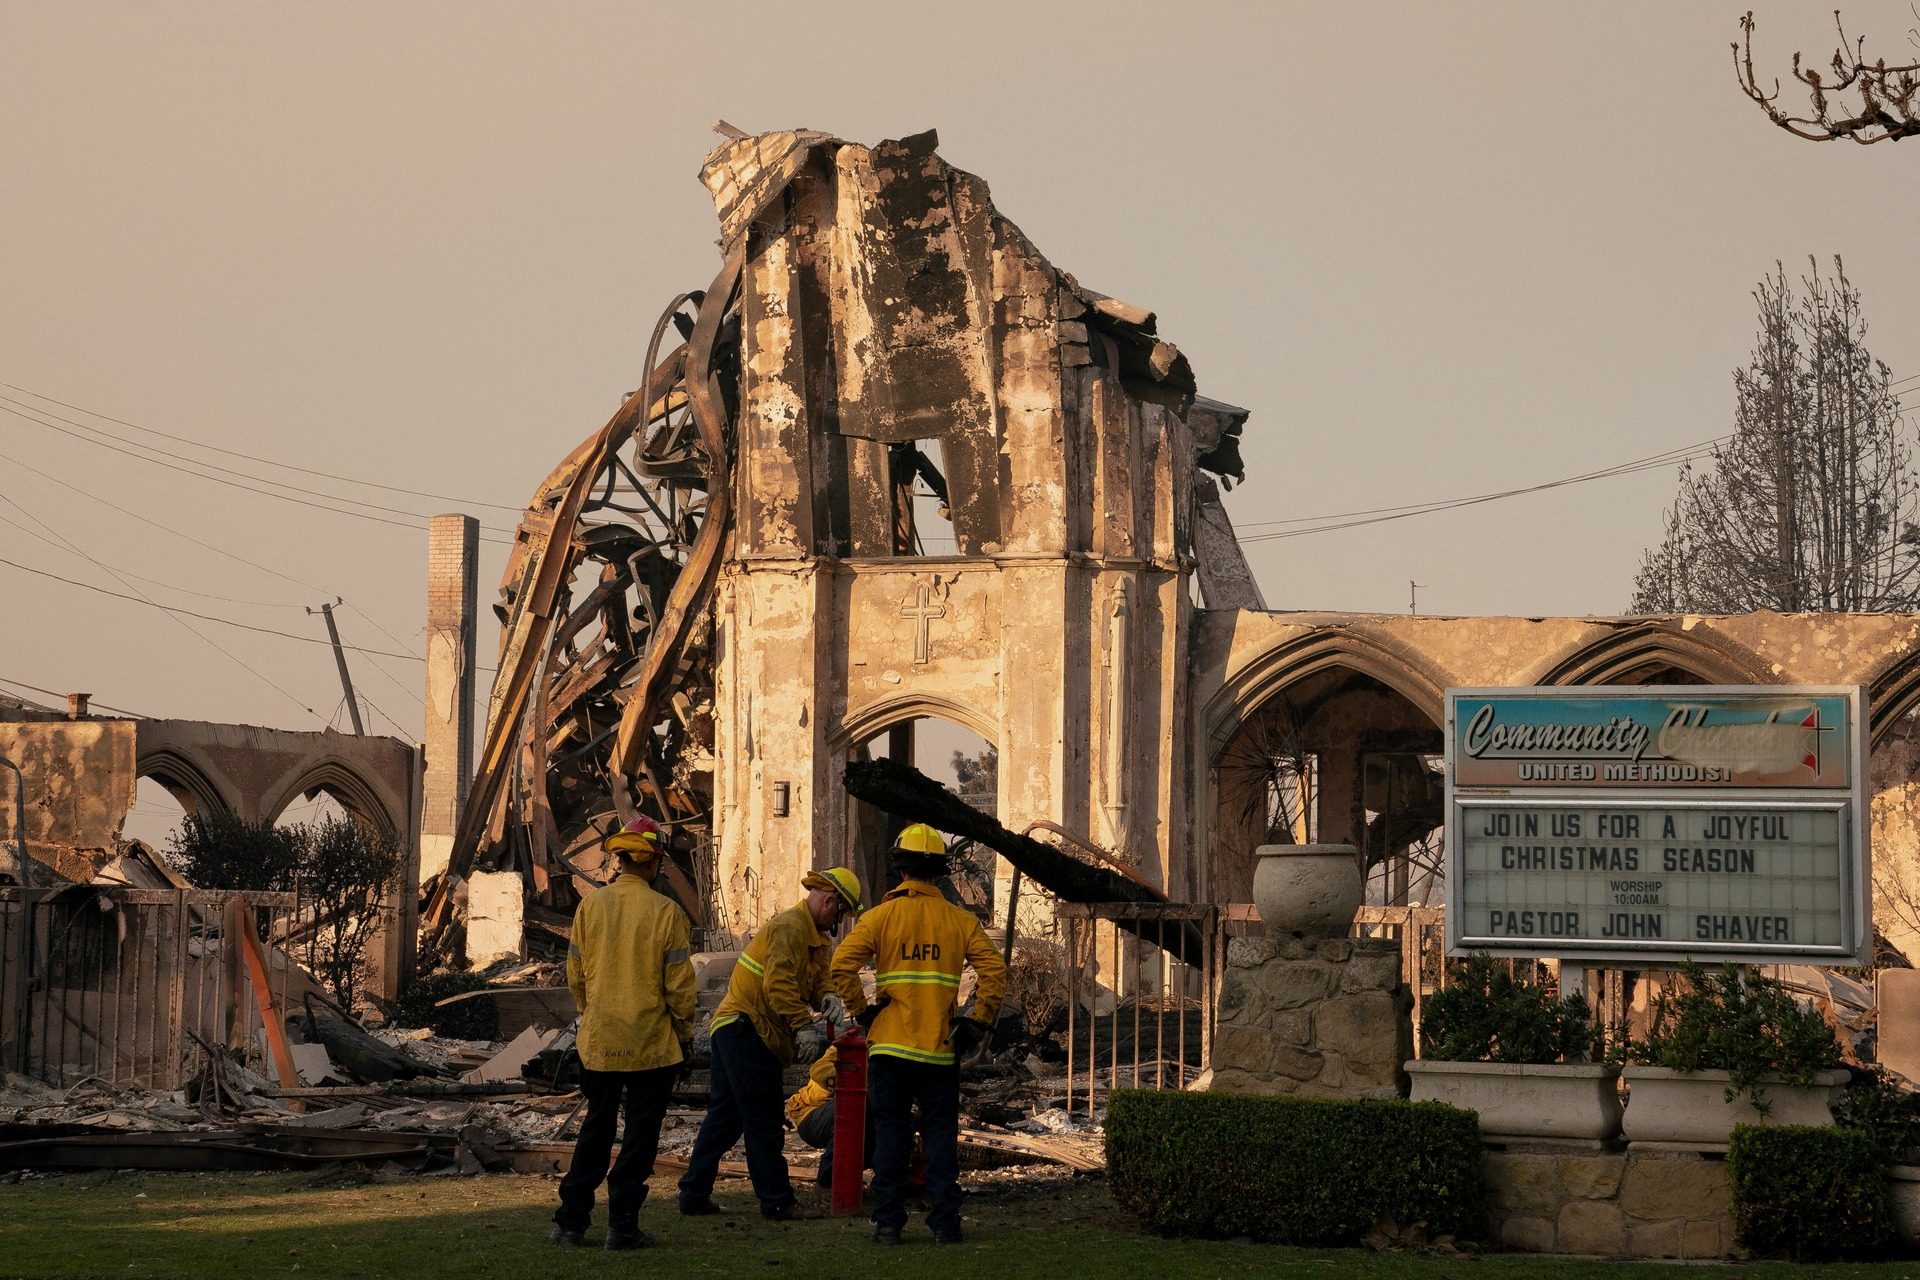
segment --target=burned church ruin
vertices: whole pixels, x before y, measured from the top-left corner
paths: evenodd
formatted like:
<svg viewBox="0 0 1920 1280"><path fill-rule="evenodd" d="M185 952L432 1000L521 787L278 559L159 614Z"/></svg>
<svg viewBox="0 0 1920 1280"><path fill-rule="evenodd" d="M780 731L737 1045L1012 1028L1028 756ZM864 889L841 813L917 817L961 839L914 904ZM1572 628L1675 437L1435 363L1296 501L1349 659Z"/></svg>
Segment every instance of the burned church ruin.
<svg viewBox="0 0 1920 1280"><path fill-rule="evenodd" d="M846 762L926 716L961 724L997 749L998 811L1012 821L1050 820L1111 850L1177 896L1191 895L1187 672L1197 598L1213 609L1262 603L1217 496L1217 478L1238 478L1243 411L1199 396L1191 368L1148 311L1092 291L1053 265L993 206L984 182L945 163L929 133L868 148L807 131L729 139L702 170L720 215L724 264L709 289L675 300L657 328L643 387L542 485L522 524L498 604L507 631L471 799L426 925L446 920L457 880L480 870L524 875L535 928L605 876L596 842L606 826L637 810L670 824L686 903L721 946L790 901L813 865L845 860L877 880L878 818L845 798L838 775Z"/></svg>
<svg viewBox="0 0 1920 1280"><path fill-rule="evenodd" d="M939 719L968 729L997 751L995 810L1009 828L1046 822L1103 851L1174 902L1245 903L1257 845L1287 840L1355 843L1372 867L1372 902L1426 904L1437 859L1442 690L1453 684L1863 683L1872 706L1882 932L1918 959L1920 934L1887 898L1915 882L1911 713L1920 695L1920 623L1900 615L1577 618L1440 618L1269 611L1218 496L1240 478L1246 411L1202 395L1192 367L1147 309L1099 293L1051 262L992 203L985 181L946 164L931 132L868 147L806 130L726 137L700 171L718 212L722 265L709 287L672 300L653 331L639 388L540 485L526 510L495 606L505 630L476 770L444 863L428 855L424 944L457 957L471 899L511 897L530 939L563 937L573 903L608 877L597 843L607 826L644 811L673 831L673 890L720 950L792 900L806 869L843 861L876 879L887 818L846 796L843 766L870 753L911 760L916 722ZM445 763L428 750L428 818Z"/></svg>

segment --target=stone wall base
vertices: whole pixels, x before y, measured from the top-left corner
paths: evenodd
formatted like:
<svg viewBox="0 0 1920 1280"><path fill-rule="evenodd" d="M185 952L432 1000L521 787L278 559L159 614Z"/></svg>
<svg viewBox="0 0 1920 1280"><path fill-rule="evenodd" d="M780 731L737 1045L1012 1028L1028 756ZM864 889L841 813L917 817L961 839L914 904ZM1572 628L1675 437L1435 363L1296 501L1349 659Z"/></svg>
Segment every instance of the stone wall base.
<svg viewBox="0 0 1920 1280"><path fill-rule="evenodd" d="M1487 1150L1483 1167L1488 1191L1489 1243L1536 1252L1664 1259L1701 1259L1739 1256L1734 1240L1727 1163L1714 1155L1668 1150L1649 1153L1633 1146L1622 1152L1596 1151L1593 1144L1531 1142Z"/></svg>
<svg viewBox="0 0 1920 1280"><path fill-rule="evenodd" d="M1397 941L1341 938L1302 939L1234 938L1228 942L1210 1070L1195 1087L1219 1092L1335 1098L1391 1098L1405 1095L1403 1063L1412 1055L1411 1002L1400 981Z"/></svg>

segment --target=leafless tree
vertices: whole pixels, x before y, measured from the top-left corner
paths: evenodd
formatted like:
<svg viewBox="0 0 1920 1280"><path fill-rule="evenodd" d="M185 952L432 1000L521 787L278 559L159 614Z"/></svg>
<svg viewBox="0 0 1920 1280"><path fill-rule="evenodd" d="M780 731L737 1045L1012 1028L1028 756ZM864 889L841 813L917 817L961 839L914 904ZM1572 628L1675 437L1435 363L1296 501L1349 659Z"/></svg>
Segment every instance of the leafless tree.
<svg viewBox="0 0 1920 1280"><path fill-rule="evenodd" d="M1750 10L1740 22L1744 40L1733 45L1736 75L1744 92L1780 127L1800 138L1822 142L1844 138L1862 145L1920 135L1920 60L1890 66L1884 57L1869 63L1864 56L1864 37L1850 42L1836 10L1835 17L1840 42L1830 63L1831 80L1818 69L1802 68L1802 54L1793 54L1793 77L1808 88L1811 115L1795 117L1777 105L1782 91L1777 78L1770 94L1759 88L1750 48L1755 24ZM1857 110L1835 104L1834 97L1860 96Z"/></svg>
<svg viewBox="0 0 1920 1280"><path fill-rule="evenodd" d="M1645 554L1630 610L1637 613L1781 611L1902 611L1920 608L1920 494L1888 367L1868 353L1860 296L1836 256L1832 280L1823 280L1815 263L1796 294L1780 267L1755 290L1760 326L1750 365L1735 372L1735 431L1713 451L1710 468L1684 470L1662 543Z"/></svg>

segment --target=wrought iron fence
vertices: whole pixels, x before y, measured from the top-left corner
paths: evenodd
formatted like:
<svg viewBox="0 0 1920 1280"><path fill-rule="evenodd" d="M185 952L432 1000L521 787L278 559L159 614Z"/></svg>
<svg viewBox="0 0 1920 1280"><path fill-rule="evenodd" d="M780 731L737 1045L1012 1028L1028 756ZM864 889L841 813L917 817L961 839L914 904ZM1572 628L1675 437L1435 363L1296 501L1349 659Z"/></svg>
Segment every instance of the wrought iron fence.
<svg viewBox="0 0 1920 1280"><path fill-rule="evenodd" d="M297 914L295 894L73 886L57 889L0 889L0 1059L8 1068L61 1087L92 1077L116 1087L176 1090L193 1072L202 1044L230 1048L268 1075L258 991L228 925L230 902L238 896L256 938L266 937L260 957L271 1002L283 1010L300 970L272 940L285 935Z"/></svg>
<svg viewBox="0 0 1920 1280"><path fill-rule="evenodd" d="M1145 903L1062 904L1057 909L1067 960L1066 1109L1071 1116L1078 1106L1092 1118L1097 1096L1112 1088L1183 1088L1210 1066L1222 947L1221 908L1215 904Z"/></svg>

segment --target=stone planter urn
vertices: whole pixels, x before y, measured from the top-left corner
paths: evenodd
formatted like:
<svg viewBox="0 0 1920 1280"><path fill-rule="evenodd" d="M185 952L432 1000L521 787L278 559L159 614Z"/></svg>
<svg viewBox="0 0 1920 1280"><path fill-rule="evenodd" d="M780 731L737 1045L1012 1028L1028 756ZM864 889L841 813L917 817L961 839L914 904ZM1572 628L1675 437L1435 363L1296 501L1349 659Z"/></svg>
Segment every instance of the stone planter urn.
<svg viewBox="0 0 1920 1280"><path fill-rule="evenodd" d="M1920 1166L1896 1165L1889 1169L1887 1187L1897 1235L1901 1242L1911 1247L1920 1246Z"/></svg>
<svg viewBox="0 0 1920 1280"><path fill-rule="evenodd" d="M1262 921L1279 936L1334 937L1347 935L1365 894L1355 847L1345 844L1270 844L1256 848L1257 861L1253 879L1253 897Z"/></svg>
<svg viewBox="0 0 1920 1280"><path fill-rule="evenodd" d="M1413 1101L1438 1101L1479 1113L1481 1130L1486 1136L1603 1140L1615 1138L1622 1128L1622 1107L1618 1090L1619 1068L1601 1064L1517 1064L1471 1061L1440 1061L1426 1059L1406 1062Z"/></svg>
<svg viewBox="0 0 1920 1280"><path fill-rule="evenodd" d="M1816 1072L1811 1086L1785 1086L1773 1074L1762 1078L1761 1086L1771 1108L1765 1117L1756 1110L1749 1094L1738 1095L1732 1104L1723 1100L1730 1073L1708 1069L1690 1072L1646 1066L1628 1066L1622 1073L1630 1092L1623 1123L1623 1133L1630 1142L1663 1142L1724 1145L1728 1143L1736 1123L1823 1126L1834 1124L1828 1104L1839 1099L1850 1074L1839 1069Z"/></svg>

